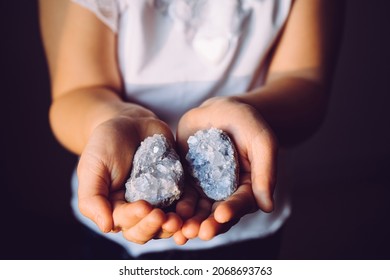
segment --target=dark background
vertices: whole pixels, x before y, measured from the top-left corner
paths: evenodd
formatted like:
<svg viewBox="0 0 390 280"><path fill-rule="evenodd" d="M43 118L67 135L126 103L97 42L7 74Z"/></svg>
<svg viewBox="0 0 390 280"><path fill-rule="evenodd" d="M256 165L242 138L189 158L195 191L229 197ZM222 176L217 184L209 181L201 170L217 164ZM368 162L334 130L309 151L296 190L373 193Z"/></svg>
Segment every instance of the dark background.
<svg viewBox="0 0 390 280"><path fill-rule="evenodd" d="M328 116L318 133L296 149L293 197L293 214L286 226L281 255L282 259L390 259L390 183L390 134L389 130L390 110L389 106L390 96L389 84L390 78L390 18L388 1L376 1L348 0L343 42L334 82ZM0 259L80 259L80 228L73 218L69 205L70 193L70 176L77 160L75 156L67 152L55 141L48 124L48 111L50 103L49 82L45 59L40 39L36 1L1 1L1 106L1 146L3 150L1 159L0 248Z"/></svg>

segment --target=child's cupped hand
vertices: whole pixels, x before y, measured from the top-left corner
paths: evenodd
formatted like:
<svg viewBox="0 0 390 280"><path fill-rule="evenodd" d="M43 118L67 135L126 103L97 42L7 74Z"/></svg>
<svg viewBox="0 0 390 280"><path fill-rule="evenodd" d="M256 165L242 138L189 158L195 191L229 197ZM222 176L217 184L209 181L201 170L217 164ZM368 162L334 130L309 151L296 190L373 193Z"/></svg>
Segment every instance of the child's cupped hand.
<svg viewBox="0 0 390 280"><path fill-rule="evenodd" d="M273 193L275 182L275 170L277 151L277 142L271 130L260 114L252 107L239 101L233 97L216 97L205 102L199 107L188 111L180 120L177 131L177 141L182 157L188 150L187 139L198 130L213 127L221 129L229 134L236 146L239 158L240 168L240 177L238 190L225 201L215 202L206 198L194 188L187 187L183 197L176 206L176 213L185 221L181 230L174 234L174 239L179 244L183 244L189 239L197 237L207 240L227 231L245 215L260 209L266 212L273 211Z"/></svg>
<svg viewBox="0 0 390 280"><path fill-rule="evenodd" d="M79 182L78 198L81 213L96 223L102 232L117 232L122 231L123 236L128 240L136 243L143 244L154 238L168 238L181 228L182 222L181 218L175 213L166 213L144 201L140 201L132 203L125 201L124 183L129 176L133 156L140 143L143 139L156 133L164 134L168 141L174 142L174 138L169 128L166 124L154 117L133 118L124 116L118 116L101 124L94 129L84 150L81 155L77 171Z"/></svg>

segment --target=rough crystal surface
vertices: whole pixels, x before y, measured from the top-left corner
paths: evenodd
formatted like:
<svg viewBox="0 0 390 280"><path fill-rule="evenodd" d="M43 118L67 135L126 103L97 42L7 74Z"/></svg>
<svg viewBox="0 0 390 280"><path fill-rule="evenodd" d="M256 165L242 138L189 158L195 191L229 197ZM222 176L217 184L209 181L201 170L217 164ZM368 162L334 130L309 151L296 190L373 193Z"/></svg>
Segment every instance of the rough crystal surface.
<svg viewBox="0 0 390 280"><path fill-rule="evenodd" d="M217 200L223 200L230 196L237 189L238 183L238 170L239 170L236 151L233 143L227 134L221 130L216 128L211 128L206 130L201 130L190 136L187 142L189 146L189 150L186 156L190 171L191 174L207 196L212 199Z"/></svg>
<svg viewBox="0 0 390 280"><path fill-rule="evenodd" d="M135 153L130 177L126 183L126 190L125 197L127 201L132 202L139 200L144 200L157 207L165 207L170 205L176 200L180 198L182 190L182 184L184 173L179 157L174 149L170 147L165 137L159 133L145 139L141 144Z"/></svg>

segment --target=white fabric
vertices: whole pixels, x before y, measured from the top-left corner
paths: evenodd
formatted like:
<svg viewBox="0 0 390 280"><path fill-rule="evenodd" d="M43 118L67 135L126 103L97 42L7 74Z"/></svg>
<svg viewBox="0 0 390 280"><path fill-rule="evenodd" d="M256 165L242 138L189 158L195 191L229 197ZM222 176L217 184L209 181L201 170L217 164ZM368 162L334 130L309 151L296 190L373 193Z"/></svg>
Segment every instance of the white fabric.
<svg viewBox="0 0 390 280"><path fill-rule="evenodd" d="M135 102L151 109L174 130L181 115L190 109L197 106L210 97L244 93L253 87L261 85L267 68L268 54L288 15L292 0L110 0L73 0L91 11L118 35L118 60L125 87L126 96L129 101ZM177 247L172 240L154 240L144 245L139 245L128 242L119 234L109 234L107 237L123 245L134 256L147 252L171 249L200 249L267 235L278 229L291 212L288 203L283 198L282 186L280 186L277 201L278 208L272 214L265 214L260 211L244 217L234 228L210 241L190 240L185 246ZM76 196L74 196L73 205L77 217L92 228L96 228L91 222L78 213ZM75 180L74 187L78 187Z"/></svg>
<svg viewBox="0 0 390 280"><path fill-rule="evenodd" d="M118 31L118 21L120 13L120 8L117 1L107 0L76 0L75 2L81 5L90 10L113 31L116 32Z"/></svg>
<svg viewBox="0 0 390 280"><path fill-rule="evenodd" d="M198 238L190 240L183 246L176 245L172 238L168 239L152 240L145 244L141 245L130 242L123 238L121 233L114 233L104 234L97 228L96 224L82 215L78 209L77 191L78 183L76 171L73 174L71 183L72 187L73 198L71 204L75 217L88 227L107 238L122 245L133 257L137 257L143 253L158 252L175 249L180 250L186 250L205 249L250 239L258 238L267 236L277 231L284 223L291 214L290 200L286 196L291 179L290 175L287 168L289 157L289 153L281 151L278 169L279 173L275 196L276 205L274 211L268 214L261 211L246 215L234 226L227 232L216 237L209 241L203 241Z"/></svg>

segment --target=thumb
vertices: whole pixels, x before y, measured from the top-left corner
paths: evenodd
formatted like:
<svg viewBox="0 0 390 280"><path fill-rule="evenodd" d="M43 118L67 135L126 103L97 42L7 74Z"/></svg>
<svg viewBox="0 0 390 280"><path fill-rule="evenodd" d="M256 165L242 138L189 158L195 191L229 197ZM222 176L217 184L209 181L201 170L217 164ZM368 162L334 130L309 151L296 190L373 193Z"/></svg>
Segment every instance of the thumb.
<svg viewBox="0 0 390 280"><path fill-rule="evenodd" d="M276 182L276 168L277 146L273 136L264 130L263 132L253 139L252 144L248 153L251 167L251 173L252 189L256 202L260 209L266 212L272 212L274 208L273 193Z"/></svg>
<svg viewBox="0 0 390 280"><path fill-rule="evenodd" d="M82 155L79 162L77 170L79 182L78 190L79 206L80 212L85 216L95 222L102 232L110 232L113 228L113 222L111 205L108 199L109 189L109 184L110 180L108 174L110 173L103 171L106 169L101 163L91 162L87 156Z"/></svg>
<svg viewBox="0 0 390 280"><path fill-rule="evenodd" d="M106 233L110 232L113 228L113 220L112 215L111 206L109 202L106 197L98 195L91 197L79 198L79 208L81 213L85 216L93 221L99 228L102 232Z"/></svg>

